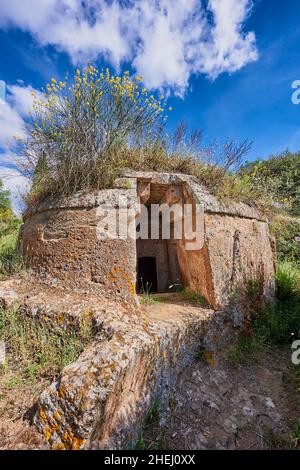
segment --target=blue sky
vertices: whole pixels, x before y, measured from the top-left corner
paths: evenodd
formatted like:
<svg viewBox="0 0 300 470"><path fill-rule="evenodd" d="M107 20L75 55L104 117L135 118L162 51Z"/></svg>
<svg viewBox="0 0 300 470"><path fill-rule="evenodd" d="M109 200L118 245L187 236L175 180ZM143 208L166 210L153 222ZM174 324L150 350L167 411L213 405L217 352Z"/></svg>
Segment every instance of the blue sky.
<svg viewBox="0 0 300 470"><path fill-rule="evenodd" d="M179 120L185 120L189 127L204 129L206 142L216 138L221 141L230 138L240 142L246 138L254 142L248 159L265 158L272 153L277 153L288 147L292 150L300 150L300 107L291 103L292 81L300 79L300 0L294 0L188 0L138 0L86 0L84 8L80 0L0 0L0 79L7 83L7 107L0 112L0 176L5 177L15 164L9 145L10 133L20 133L30 104L31 89L38 89L53 77L63 78L66 72L89 60L98 65L102 64L143 73L146 85L154 90L162 89L169 94L169 103L173 108L168 125L172 129ZM21 186L26 183L13 169L12 177L5 183L15 191L17 182Z"/></svg>

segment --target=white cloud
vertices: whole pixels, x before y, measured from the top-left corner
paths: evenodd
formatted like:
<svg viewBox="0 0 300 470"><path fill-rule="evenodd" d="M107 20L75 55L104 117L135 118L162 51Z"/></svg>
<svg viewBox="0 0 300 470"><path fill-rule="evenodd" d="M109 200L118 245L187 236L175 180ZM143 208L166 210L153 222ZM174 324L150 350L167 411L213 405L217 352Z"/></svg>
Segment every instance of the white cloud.
<svg viewBox="0 0 300 470"><path fill-rule="evenodd" d="M155 88L164 86L182 94L186 88L191 74L203 73L213 79L223 72L234 72L250 62L256 60L258 55L253 32L244 33L243 29L244 23L251 10L252 0L209 0L206 8L201 0L132 0L128 2L100 0L86 0L83 7L82 0L45 0L38 2L34 0L0 0L0 26L7 28L15 26L31 33L41 45L53 45L69 54L74 63L96 60L103 57L118 68L124 61L131 61L139 73L143 73L146 85Z"/></svg>
<svg viewBox="0 0 300 470"><path fill-rule="evenodd" d="M17 164L17 159L13 152L9 151L14 136L21 137L25 136L25 120L28 115L33 104L33 99L32 92L35 91L31 86L26 87L22 84L8 86L7 102L0 104L0 178L3 179L4 186L11 191L11 197L13 208L16 213L20 213L23 207L23 197L29 189L30 184L28 179L21 175L18 170L10 167Z"/></svg>
<svg viewBox="0 0 300 470"><path fill-rule="evenodd" d="M12 205L13 209L16 214L20 214L24 207L24 198L28 192L30 188L30 181L25 177L17 170L12 168L4 167L0 167L0 179L2 179L5 189L8 189L11 193L11 197Z"/></svg>
<svg viewBox="0 0 300 470"><path fill-rule="evenodd" d="M4 147L4 148L8 147L14 136L24 137L24 122L22 118L19 113L10 106L9 103L0 103L0 147Z"/></svg>
<svg viewBox="0 0 300 470"><path fill-rule="evenodd" d="M34 99L32 93L34 92L42 98L42 94L36 91L32 86L16 85L11 85L7 87L9 92L7 98L13 109L17 112L23 117L27 117L31 110L32 112L33 102Z"/></svg>
<svg viewBox="0 0 300 470"><path fill-rule="evenodd" d="M33 99L32 92L35 91L39 96L39 93L30 86L18 85L12 85L7 87L8 91L7 98L7 102L0 102L0 148L9 148L14 136L22 138L25 134L24 129L25 125L24 120L29 114L33 105Z"/></svg>

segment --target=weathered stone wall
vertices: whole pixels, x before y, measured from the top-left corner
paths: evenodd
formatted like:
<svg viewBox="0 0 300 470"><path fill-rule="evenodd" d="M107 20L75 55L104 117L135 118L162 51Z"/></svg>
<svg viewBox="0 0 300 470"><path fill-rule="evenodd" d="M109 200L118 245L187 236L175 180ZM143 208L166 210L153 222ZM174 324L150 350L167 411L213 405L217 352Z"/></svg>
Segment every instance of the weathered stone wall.
<svg viewBox="0 0 300 470"><path fill-rule="evenodd" d="M205 216L205 243L202 249L198 251L185 251L182 242L178 248L178 254L181 271L185 273L185 284L190 286L194 290L202 293L211 305L216 309L224 308L239 291L246 288L249 282L255 280L261 283L265 298L272 298L274 291L274 272L273 255L270 240L268 224L263 221L230 216L225 214L207 214Z"/></svg>
<svg viewBox="0 0 300 470"><path fill-rule="evenodd" d="M256 209L242 203L225 204L219 201L192 177L185 175L161 173L130 172L124 177L116 181L114 189L101 191L88 195L79 195L59 201L52 205L46 202L25 215L25 222L22 232L21 248L26 264L39 279L53 286L61 286L71 290L96 292L108 295L114 294L129 301L135 299L136 268L136 242L133 238L98 240L96 228L100 218L97 208L114 207L118 210L122 208L131 208L133 221L138 211L138 203L185 203L202 204L205 213L204 242L203 249L196 251L186 251L184 241L178 241L176 255L172 241L166 247L162 241L138 241L138 256L156 256L160 291L165 290L169 281L175 282L180 277L184 284L201 293L215 309L224 308L236 291L247 286L248 282L255 279L262 282L264 296L272 297L274 290L274 254L271 245L267 220ZM178 277L177 256L181 273Z"/></svg>
<svg viewBox="0 0 300 470"><path fill-rule="evenodd" d="M97 236L97 225L104 213L98 214L98 208L113 207L117 208L117 216L119 208L132 208L135 214L136 194L136 189L114 189L107 191L101 191L93 195L72 197L62 200L52 206L50 204L38 207L34 213L25 215L25 222L22 228L21 249L26 265L42 281L52 286L62 287L77 291L97 292L110 295L110 293L129 300L135 299L136 257L136 251L135 240L129 237L125 239L102 239Z"/></svg>
<svg viewBox="0 0 300 470"><path fill-rule="evenodd" d="M137 242L137 258L144 257L152 257L156 258L157 274L158 292L167 292L170 285L174 283L180 283L181 279L177 254L176 241L170 240L143 240L139 239Z"/></svg>

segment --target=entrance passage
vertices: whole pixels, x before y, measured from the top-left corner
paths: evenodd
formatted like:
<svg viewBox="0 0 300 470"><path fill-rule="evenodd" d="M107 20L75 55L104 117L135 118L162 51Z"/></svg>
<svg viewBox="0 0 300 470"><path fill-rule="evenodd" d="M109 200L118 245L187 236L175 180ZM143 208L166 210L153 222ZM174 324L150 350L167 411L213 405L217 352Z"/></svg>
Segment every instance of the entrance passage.
<svg viewBox="0 0 300 470"><path fill-rule="evenodd" d="M139 257L138 260L138 268L137 272L138 276L137 281L137 293L154 293L158 291L157 284L157 274L156 257Z"/></svg>

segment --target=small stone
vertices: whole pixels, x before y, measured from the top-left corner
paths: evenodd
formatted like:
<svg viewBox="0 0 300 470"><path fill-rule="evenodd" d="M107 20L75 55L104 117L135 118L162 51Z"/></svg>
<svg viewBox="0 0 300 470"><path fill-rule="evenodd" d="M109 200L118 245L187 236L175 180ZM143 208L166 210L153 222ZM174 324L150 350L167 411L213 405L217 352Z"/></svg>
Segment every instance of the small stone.
<svg viewBox="0 0 300 470"><path fill-rule="evenodd" d="M249 407L248 406L244 406L242 410L244 415L247 416L252 416L254 415L254 411Z"/></svg>

